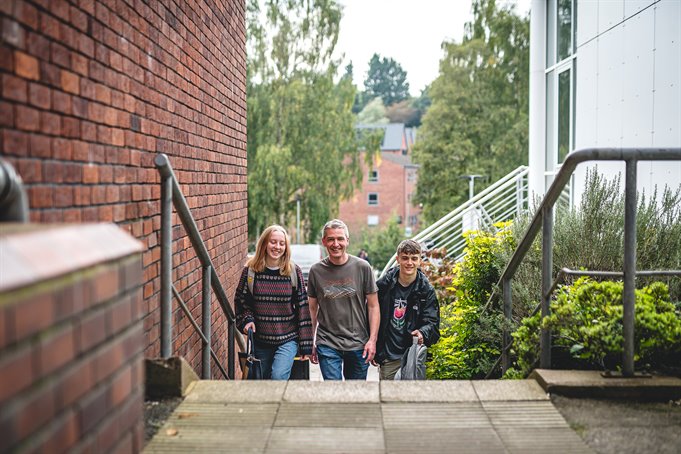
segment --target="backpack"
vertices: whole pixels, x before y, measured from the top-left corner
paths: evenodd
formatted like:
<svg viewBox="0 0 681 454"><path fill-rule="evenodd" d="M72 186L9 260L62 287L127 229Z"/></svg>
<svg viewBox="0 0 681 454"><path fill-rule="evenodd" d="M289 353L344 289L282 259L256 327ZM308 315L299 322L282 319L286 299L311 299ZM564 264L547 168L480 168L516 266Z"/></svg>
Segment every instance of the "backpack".
<svg viewBox="0 0 681 454"><path fill-rule="evenodd" d="M248 267L247 279L247 283L250 294L253 295L253 284L255 277L255 271L250 267ZM297 272L295 264L292 261L291 263L293 270L293 272L290 277L291 279L292 288L295 293L298 285L298 281Z"/></svg>

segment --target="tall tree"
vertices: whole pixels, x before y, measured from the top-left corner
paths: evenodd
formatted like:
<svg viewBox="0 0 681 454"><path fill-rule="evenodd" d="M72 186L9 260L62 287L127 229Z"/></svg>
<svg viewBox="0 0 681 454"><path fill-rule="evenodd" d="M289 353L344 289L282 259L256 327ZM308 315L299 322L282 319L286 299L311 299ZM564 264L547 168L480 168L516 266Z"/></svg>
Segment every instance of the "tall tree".
<svg viewBox="0 0 681 454"><path fill-rule="evenodd" d="M431 84L428 92L432 103L425 115L414 151L415 160L421 165L416 198L423 204L425 220L433 221L460 205L467 197L467 184L460 176L473 173L486 175L491 183L526 161L528 141L529 21L516 15L513 4L498 9L495 0L473 0L473 21L467 24L463 43L444 43L445 56L440 63L439 77Z"/></svg>
<svg viewBox="0 0 681 454"><path fill-rule="evenodd" d="M295 225L296 196L301 196L301 237L313 242L324 222L336 213L341 199L349 196L361 179L358 150L351 111L356 91L351 77L342 77L338 83L334 81L338 71L338 63L331 56L337 41L341 11L335 0L267 0L261 10L258 0L248 0L248 75L247 96L248 112L249 232L255 236L266 225L275 222L290 226Z"/></svg>
<svg viewBox="0 0 681 454"><path fill-rule="evenodd" d="M374 54L370 60L367 76L364 82L365 88L365 93L369 98L380 97L386 106L403 100L409 98L409 85L406 80L407 74L400 64L391 58L381 58L378 54Z"/></svg>

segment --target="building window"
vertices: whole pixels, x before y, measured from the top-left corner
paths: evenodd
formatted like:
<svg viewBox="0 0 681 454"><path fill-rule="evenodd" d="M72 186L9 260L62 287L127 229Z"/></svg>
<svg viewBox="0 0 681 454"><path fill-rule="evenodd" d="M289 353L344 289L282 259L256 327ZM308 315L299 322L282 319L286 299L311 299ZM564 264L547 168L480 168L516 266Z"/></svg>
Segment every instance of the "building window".
<svg viewBox="0 0 681 454"><path fill-rule="evenodd" d="M378 193L369 193L368 196L368 205L378 205Z"/></svg>
<svg viewBox="0 0 681 454"><path fill-rule="evenodd" d="M409 170L407 174L407 178L408 182L415 182L417 173L415 170Z"/></svg>
<svg viewBox="0 0 681 454"><path fill-rule="evenodd" d="M367 218L367 225L370 226L377 226L379 223L379 216L377 215L369 215Z"/></svg>
<svg viewBox="0 0 681 454"><path fill-rule="evenodd" d="M409 225L412 226L416 226L418 223L418 216L416 215L410 215L409 220Z"/></svg>
<svg viewBox="0 0 681 454"><path fill-rule="evenodd" d="M378 182L379 179L377 170L370 170L368 176L368 182Z"/></svg>
<svg viewBox="0 0 681 454"><path fill-rule="evenodd" d="M547 57L546 80L546 165L545 170L547 176L554 174L570 152L574 146L574 77L576 64L574 48L576 24L575 6L576 0L549 0L547 11Z"/></svg>

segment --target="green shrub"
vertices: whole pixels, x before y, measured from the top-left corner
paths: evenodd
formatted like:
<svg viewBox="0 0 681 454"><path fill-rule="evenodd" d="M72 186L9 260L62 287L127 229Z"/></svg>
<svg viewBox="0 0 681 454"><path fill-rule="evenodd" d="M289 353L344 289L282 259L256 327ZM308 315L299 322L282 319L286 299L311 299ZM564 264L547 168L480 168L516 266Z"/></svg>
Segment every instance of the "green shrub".
<svg viewBox="0 0 681 454"><path fill-rule="evenodd" d="M552 331L552 367L559 369L571 368L612 370L621 368L623 347L622 304L623 283L610 281L598 282L581 277L573 285L560 287L552 304L552 314L540 322L540 314L525 319L513 335L514 343L513 349L518 357L514 369L509 375L527 375L536 364L539 347L539 337L540 325ZM681 358L681 317L674 304L670 302L668 289L665 284L657 282L635 291L635 364L638 369L657 369L677 366Z"/></svg>
<svg viewBox="0 0 681 454"><path fill-rule="evenodd" d="M488 311L483 313L483 309L488 300L493 287L499 279L500 271L504 263L500 261L499 251L503 248L513 248L513 239L507 223L495 225L497 232L483 231L466 232L466 257L453 267L451 286L446 288L448 296L439 298L441 309L441 340L430 349L431 357L427 367L428 378L441 379L467 379L484 377L500 353L500 339L503 320L498 311Z"/></svg>

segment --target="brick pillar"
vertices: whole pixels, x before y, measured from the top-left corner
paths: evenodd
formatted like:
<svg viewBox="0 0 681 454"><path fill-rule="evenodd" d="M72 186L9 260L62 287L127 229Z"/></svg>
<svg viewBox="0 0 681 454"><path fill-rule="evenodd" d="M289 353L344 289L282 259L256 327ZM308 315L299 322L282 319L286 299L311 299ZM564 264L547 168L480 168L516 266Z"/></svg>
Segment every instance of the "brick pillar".
<svg viewBox="0 0 681 454"><path fill-rule="evenodd" d="M141 289L142 281L141 244L114 225L92 224L75 226L0 225L0 452L140 452L143 447L143 344Z"/></svg>

